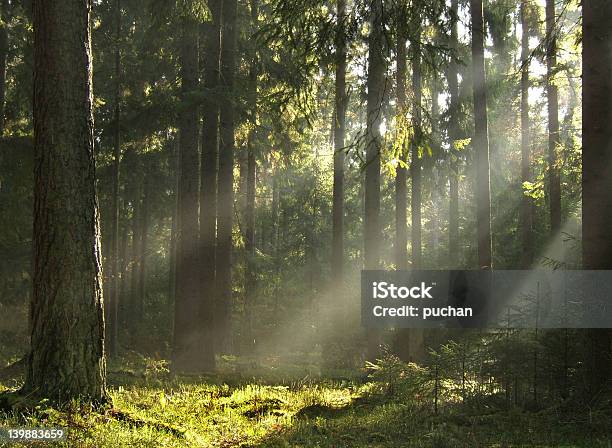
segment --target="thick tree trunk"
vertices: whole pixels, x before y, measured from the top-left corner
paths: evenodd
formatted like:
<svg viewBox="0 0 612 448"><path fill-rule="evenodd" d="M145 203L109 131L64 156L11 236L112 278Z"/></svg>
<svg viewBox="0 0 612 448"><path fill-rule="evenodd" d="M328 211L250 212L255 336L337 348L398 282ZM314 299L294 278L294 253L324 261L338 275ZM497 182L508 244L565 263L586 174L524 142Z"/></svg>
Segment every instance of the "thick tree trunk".
<svg viewBox="0 0 612 448"><path fill-rule="evenodd" d="M612 269L612 244L610 244L610 224L612 220L612 146L612 58L612 3L606 0L584 0L583 5L583 175L582 181L583 196L583 269ZM588 375L588 392L593 396L609 380L612 373L611 358L610 354L611 348L612 331L607 328L589 331L590 346L587 363Z"/></svg>
<svg viewBox="0 0 612 448"><path fill-rule="evenodd" d="M109 275L110 279L109 296L107 297L109 313L107 314L109 346L109 355L113 356L117 354L118 348L118 332L119 288L118 284L119 278L119 261L119 179L121 154L120 149L120 77L121 73L120 58L121 14L121 0L116 0L115 7L115 45L114 90L113 133L113 154L112 177L111 213L110 262L110 270Z"/></svg>
<svg viewBox="0 0 612 448"><path fill-rule="evenodd" d="M381 142L380 127L382 116L382 104L385 86L384 38L383 27L383 0L373 0L371 4L370 19L370 32L368 40L367 112L366 148L364 226L364 269L374 270L380 268L380 243L382 236L380 221L380 160ZM372 360L378 356L379 350L379 336L377 331L371 328L368 332L368 338L367 357Z"/></svg>
<svg viewBox="0 0 612 448"><path fill-rule="evenodd" d="M396 229L395 252L395 259L396 269L400 270L404 270L408 269L407 237L407 168L398 164L396 168L395 185L395 219ZM404 30L405 25L401 23L397 31L398 36L397 41L397 67L396 78L397 100L397 124L402 134L407 126L406 95L406 38ZM405 142L401 142L401 152L398 156L403 163L407 165L407 154Z"/></svg>
<svg viewBox="0 0 612 448"><path fill-rule="evenodd" d="M346 38L346 0L337 0L337 13L338 27L336 37L335 86L335 107L333 128L334 132L334 164L332 218L332 252L331 259L332 279L337 285L341 285L343 281L344 253L344 181L345 147L346 101L346 71L347 61Z"/></svg>
<svg viewBox="0 0 612 448"><path fill-rule="evenodd" d="M420 147L422 143L421 110L422 95L421 76L421 50L420 43L421 35L420 24L415 24L416 28L416 33L415 40L412 44L412 62L413 66L412 75L413 103L413 111L412 122L414 133L414 137L411 143L411 162L410 166L411 186L411 228L412 250L412 269L422 269L422 233L421 210L422 195L421 188L421 161L419 155Z"/></svg>
<svg viewBox="0 0 612 448"><path fill-rule="evenodd" d="M531 182L531 164L529 122L529 104L528 99L529 91L529 32L527 16L528 0L522 0L521 9L521 22L522 26L521 47L521 59L522 63L521 72L521 182ZM526 269L530 267L533 260L533 244L534 246L532 225L533 217L533 206L531 198L522 193L520 219L522 250L522 257L521 266Z"/></svg>
<svg viewBox="0 0 612 448"><path fill-rule="evenodd" d="M31 307L31 348L25 384L22 391L30 396L45 397L62 402L80 398L102 401L106 399L105 381L104 324L97 201L95 187L95 168L93 136L90 30L91 1L61 0L35 0L34 5L34 75L35 196L33 243L33 295Z"/></svg>
<svg viewBox="0 0 612 448"><path fill-rule="evenodd" d="M558 164L558 147L560 143L558 111L558 89L554 82L554 72L556 69L556 55L557 49L555 25L556 25L555 8L555 0L546 0L546 33L547 45L546 50L547 72L548 127L549 138L548 139L548 168L549 172L548 181L548 192L549 198L551 234L554 236L560 230L561 224L561 203L560 170Z"/></svg>
<svg viewBox="0 0 612 448"><path fill-rule="evenodd" d="M459 162L458 164L459 156L454 144L459 138L459 98L457 54L452 54L448 71L448 82L450 99L449 138L451 146L450 164L449 169L449 266L452 268L458 268L459 252L459 228L458 219L459 215L458 204ZM458 0L451 0L451 41L450 45L454 52L458 52Z"/></svg>
<svg viewBox="0 0 612 448"><path fill-rule="evenodd" d="M216 346L218 350L228 352L231 348L231 338L230 327L232 292L232 237L233 215L233 176L235 143L234 126L234 81L236 66L236 28L237 0L225 0L223 4L222 19L221 83L227 97L223 101L220 108L220 141L218 191L218 232L216 258L217 262L216 285L217 294L215 312L215 334L217 339Z"/></svg>
<svg viewBox="0 0 612 448"><path fill-rule="evenodd" d="M198 236L199 232L199 161L198 142L199 138L198 127L199 115L197 106L190 98L190 94L198 88L198 25L192 18L184 18L182 25L180 47L181 75L181 91L183 106L179 114L180 176L179 207L176 284L173 367L177 372L193 372L200 371L204 368L200 344L200 323L198 319L201 301L200 296L200 273Z"/></svg>
<svg viewBox="0 0 612 448"><path fill-rule="evenodd" d="M475 130L473 142L476 158L476 184L477 218L478 260L480 269L492 269L491 211L489 151L486 88L484 57L484 38L483 5L482 0L471 0L472 36L472 65L474 108Z"/></svg>
<svg viewBox="0 0 612 448"><path fill-rule="evenodd" d="M201 298L200 319L202 327L202 345L209 371L215 368L214 348L214 310L216 293L215 284L216 256L217 196L217 176L219 137L219 101L210 94L205 99L203 104L202 153L200 201L200 260L202 267L201 272ZM205 24L204 37L204 86L210 93L219 87L221 20L221 0L213 0L208 4L212 14L212 21Z"/></svg>

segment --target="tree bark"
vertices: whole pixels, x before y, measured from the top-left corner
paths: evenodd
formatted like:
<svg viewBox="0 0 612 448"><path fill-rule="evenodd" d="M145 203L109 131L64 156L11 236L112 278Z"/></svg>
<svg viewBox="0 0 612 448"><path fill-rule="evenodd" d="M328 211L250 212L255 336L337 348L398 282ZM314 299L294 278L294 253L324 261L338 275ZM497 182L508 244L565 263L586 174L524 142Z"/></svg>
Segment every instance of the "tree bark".
<svg viewBox="0 0 612 448"><path fill-rule="evenodd" d="M212 21L205 24L204 57L204 86L208 93L203 104L202 151L200 203L200 239L202 272L201 277L201 305L202 345L204 348L209 370L215 369L213 328L215 315L214 311L216 291L215 287L217 206L217 177L219 138L219 104L217 90L219 86L221 22L221 0L212 0L209 4L212 15Z"/></svg>
<svg viewBox="0 0 612 448"><path fill-rule="evenodd" d="M421 49L420 45L421 33L420 24L415 23L416 33L415 39L412 43L412 62L413 66L412 77L413 101L413 111L412 124L414 132L414 137L411 143L411 162L410 166L411 184L411 228L412 250L412 269L422 269L422 233L421 210L422 195L421 188L421 162L419 153L422 142L421 104L422 100L421 71Z"/></svg>
<svg viewBox="0 0 612 448"><path fill-rule="evenodd" d="M119 300L119 260L119 193L120 159L121 155L120 144L120 77L121 73L120 56L121 16L121 0L116 0L115 7L115 33L114 90L113 131L113 153L112 176L111 214L110 261L110 280L109 297L107 297L109 311L108 316L109 356L117 355L118 347L118 322Z"/></svg>
<svg viewBox="0 0 612 448"><path fill-rule="evenodd" d="M582 179L583 201L583 245L583 269L612 269L612 246L610 242L610 223L612 219L612 151L612 64L612 3L605 0L584 0L583 5L583 72L582 81L583 103L583 175ZM590 348L587 362L588 378L588 392L592 397L608 381L612 372L610 349L612 334L610 329L589 330Z"/></svg>
<svg viewBox="0 0 612 448"><path fill-rule="evenodd" d="M529 122L529 111L528 92L530 83L529 80L529 27L527 17L528 0L522 0L521 7L521 23L522 27L521 46L521 59L522 63L521 72L521 179L522 183L531 182L531 164ZM533 216L532 212L533 208L533 204L530 197L522 193L523 188L521 184L521 211L520 217L521 227L522 259L521 266L526 269L530 267L533 260L533 231L532 226Z"/></svg>
<svg viewBox="0 0 612 448"><path fill-rule="evenodd" d="M255 213L256 163L255 153L257 141L257 119L258 115L257 108L258 53L255 49L251 63L249 75L250 92L249 105L253 120L252 127L249 133L247 147L246 203L245 212L245 243L246 261L245 284L245 310L246 326L245 330L247 349L252 349L255 344L252 328L253 324L252 319L253 302L255 297L256 282L255 247ZM258 29L258 0L251 0L251 20L254 34Z"/></svg>
<svg viewBox="0 0 612 448"><path fill-rule="evenodd" d="M344 181L345 147L346 103L346 71L347 61L346 38L346 0L337 0L337 12L338 28L336 32L335 91L335 107L333 128L334 132L334 164L333 187L332 220L332 254L331 259L332 279L337 285L341 285L343 281L344 255Z"/></svg>
<svg viewBox="0 0 612 448"><path fill-rule="evenodd" d="M44 397L60 402L78 398L101 402L106 400L106 373L104 349L104 317L101 278L99 221L95 182L92 101L92 66L90 36L91 1L61 0L35 0L34 5L34 80L35 198L33 236L33 294L31 306L31 349L23 392L29 396Z"/></svg>
<svg viewBox="0 0 612 448"><path fill-rule="evenodd" d="M200 306L200 273L198 237L199 229L199 180L198 123L199 117L197 104L189 97L198 87L198 25L192 17L184 17L182 21L182 33L180 41L181 81L181 96L182 106L179 116L180 174L179 209L177 252L176 292L175 307L173 368L179 372L198 372L204 368L200 344L200 336L201 327L198 321Z"/></svg>
<svg viewBox="0 0 612 448"><path fill-rule="evenodd" d="M484 38L483 7L482 0L471 0L472 36L472 65L474 108L475 128L473 143L476 156L476 181L477 217L478 260L480 269L492 269L491 211L489 151L485 67L484 60Z"/></svg>
<svg viewBox="0 0 612 448"><path fill-rule="evenodd" d="M458 0L451 0L451 40L450 44L453 51L449 65L448 76L448 81L450 100L449 137L451 148L449 172L449 266L452 268L458 268L459 250L459 227L458 220L459 212L458 208L459 158L459 154L455 147L455 143L459 138L459 99L457 55L458 47Z"/></svg>
<svg viewBox="0 0 612 448"><path fill-rule="evenodd" d="M560 144L558 108L558 92L557 87L554 83L554 73L556 69L556 55L557 49L555 25L556 24L555 9L555 0L546 0L546 36L547 42L546 51L547 73L547 81L546 86L547 90L548 114L548 168L549 172L548 181L548 187L550 215L551 236L560 231L561 223L561 201L560 172L558 164L558 148Z"/></svg>
<svg viewBox="0 0 612 448"><path fill-rule="evenodd" d="M150 201L151 187L148 170L150 169L150 162L145 165L144 178L144 182L140 218L139 223L140 229L139 258L138 270L136 274L137 278L137 286L135 302L135 314L133 318L139 330L142 324L145 310L146 292L147 252L148 254L148 234L150 215Z"/></svg>
<svg viewBox="0 0 612 448"><path fill-rule="evenodd" d="M217 262L216 287L217 291L217 298L215 310L215 334L217 338L216 346L218 350L228 352L231 348L230 320L231 314L232 286L232 237L233 215L233 176L235 141L234 129L235 125L234 100L234 81L236 66L236 28L237 0L226 0L223 2L222 23L221 78L221 84L226 95L220 107L220 141L218 189L218 232L216 258Z"/></svg>
<svg viewBox="0 0 612 448"><path fill-rule="evenodd" d="M365 235L364 244L364 269L373 270L380 268L380 242L382 238L380 223L380 160L381 142L380 127L382 116L382 104L385 86L384 38L383 27L383 0L373 0L371 4L370 17L370 32L368 42L367 111L366 148L364 224ZM378 356L379 350L379 333L373 329L369 329L368 338L367 357L372 360Z"/></svg>
<svg viewBox="0 0 612 448"><path fill-rule="evenodd" d="M395 253L395 263L398 270L408 270L407 235L407 168L398 164L396 168L395 185L395 218L396 230ZM402 133L407 126L406 95L406 37L404 27L404 23L400 23L397 32L398 36L396 53L397 57L396 87L397 91L397 125ZM399 160L407 164L406 142L402 141Z"/></svg>
<svg viewBox="0 0 612 448"><path fill-rule="evenodd" d="M5 115L6 93L7 60L9 48L8 23L9 5L8 0L1 0L0 3L0 81L0 137L4 135L5 129Z"/></svg>

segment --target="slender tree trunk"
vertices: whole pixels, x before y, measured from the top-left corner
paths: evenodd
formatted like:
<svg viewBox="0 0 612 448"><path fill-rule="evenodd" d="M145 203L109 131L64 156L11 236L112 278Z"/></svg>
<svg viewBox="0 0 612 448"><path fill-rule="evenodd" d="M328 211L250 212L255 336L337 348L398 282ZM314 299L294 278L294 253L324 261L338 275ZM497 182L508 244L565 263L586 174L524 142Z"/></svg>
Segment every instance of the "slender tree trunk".
<svg viewBox="0 0 612 448"><path fill-rule="evenodd" d="M370 21L371 27L368 42L367 113L366 148L364 225L365 234L364 243L364 269L374 270L380 268L380 243L382 236L380 221L380 159L381 143L380 126L382 118L382 104L385 86L384 38L383 29L383 0L375 0L371 1ZM379 333L373 329L369 329L367 355L369 359L375 359L379 352Z"/></svg>
<svg viewBox="0 0 612 448"><path fill-rule="evenodd" d="M108 321L109 353L112 357L118 353L118 319L119 305L118 282L119 272L118 268L119 246L119 192L120 160L121 156L120 143L120 78L121 74L120 57L121 13L121 0L115 0L115 44L114 91L113 132L113 155L112 178L111 214L110 261L110 284L108 300Z"/></svg>
<svg viewBox="0 0 612 448"><path fill-rule="evenodd" d="M0 3L0 81L0 137L4 135L5 129L5 111L7 64L7 59L9 48L8 28L9 4L8 0L1 0Z"/></svg>
<svg viewBox="0 0 612 448"><path fill-rule="evenodd" d="M521 22L522 26L521 47L521 59L522 63L521 72L521 179L522 183L531 181L531 162L529 125L529 104L528 100L529 80L529 30L527 16L528 0L522 0L521 7ZM532 215L533 205L530 197L522 193L520 222L521 222L522 259L521 266L524 268L529 268L533 260L533 244L534 246L532 225L533 217Z"/></svg>
<svg viewBox="0 0 612 448"><path fill-rule="evenodd" d="M450 100L449 138L451 146L450 164L449 171L449 266L452 268L458 268L459 250L459 227L458 220L459 212L458 208L459 158L458 152L455 147L455 143L459 138L459 99L457 55L453 54L450 61L448 73L448 81ZM458 50L458 0L451 0L451 47L455 54Z"/></svg>
<svg viewBox="0 0 612 448"><path fill-rule="evenodd" d="M133 185L133 196L132 200L133 214L131 222L132 232L131 258L130 279L130 287L129 308L129 324L130 330L133 330L134 325L137 320L138 313L137 309L138 297L138 274L141 261L140 257L141 253L142 233L141 219L142 207L142 193L140 185Z"/></svg>
<svg viewBox="0 0 612 448"><path fill-rule="evenodd" d="M412 250L412 269L422 269L422 234L421 211L422 194L421 189L421 161L419 155L420 147L422 143L421 112L422 91L421 80L421 66L420 43L421 35L420 24L415 24L417 29L416 33L415 40L412 44L412 62L413 66L412 75L413 103L413 110L412 123L414 131L414 138L411 144L411 162L410 166L411 184L412 191L411 198L411 228Z"/></svg>
<svg viewBox="0 0 612 448"><path fill-rule="evenodd" d="M346 94L346 67L347 63L346 36L346 0L337 0L337 13L338 27L336 36L335 87L334 139L334 159L332 227L332 255L331 259L332 279L336 284L341 285L343 281L344 253L344 176L345 154Z"/></svg>
<svg viewBox="0 0 612 448"><path fill-rule="evenodd" d="M556 69L556 55L557 49L555 25L556 24L555 9L555 0L546 0L546 33L547 45L546 49L547 75L548 123L549 142L548 145L548 157L549 181L548 188L550 212L550 218L551 234L554 235L560 230L561 224L561 201L560 172L558 164L558 147L560 144L558 110L558 92L557 87L554 82L554 72Z"/></svg>
<svg viewBox="0 0 612 448"><path fill-rule="evenodd" d="M583 5L583 72L582 81L583 103L583 175L582 179L583 201L583 236L582 241L584 269L612 269L612 246L610 242L610 224L612 220L612 146L612 57L611 45L612 41L612 3L606 0L584 0ZM587 391L592 397L609 381L612 370L610 352L612 333L611 329L596 329L589 331L590 348L587 361L588 379Z"/></svg>
<svg viewBox="0 0 612 448"><path fill-rule="evenodd" d="M217 198L217 179L219 136L219 103L214 97L206 96L203 104L202 151L200 203L200 239L202 272L201 277L201 289L202 299L200 312L205 362L209 371L215 368L214 349L214 339L215 299L217 292L215 288L216 254ZM221 20L222 0L211 0L208 5L212 13L212 21L205 24L204 59L204 88L211 91L219 87Z"/></svg>
<svg viewBox="0 0 612 448"><path fill-rule="evenodd" d="M150 182L148 174L148 169L145 169L145 183L143 188L142 205L140 219L140 230L139 261L137 276L137 290L135 308L136 306L136 312L134 319L140 330L143 320L146 297L146 276L148 244L148 234L150 215ZM147 168L151 165L148 162Z"/></svg>
<svg viewBox="0 0 612 448"><path fill-rule="evenodd" d="M491 213L489 151L487 113L486 84L484 58L484 36L483 7L482 0L470 0L472 23L472 65L475 129L473 144L476 156L476 182L477 216L478 261L480 269L492 269L492 264Z"/></svg>
<svg viewBox="0 0 612 448"><path fill-rule="evenodd" d="M173 368L179 372L196 372L204 369L201 343L201 326L198 320L201 302L200 293L199 234L199 178L198 125L199 117L197 105L190 100L190 94L198 88L198 26L193 18L184 18L182 25L180 47L181 77L181 91L183 106L179 114L180 173L179 210L177 252L176 292L175 307Z"/></svg>
<svg viewBox="0 0 612 448"><path fill-rule="evenodd" d="M222 103L220 109L220 141L218 191L218 233L216 259L217 263L216 283L217 299L215 316L217 341L216 345L219 350L228 352L231 348L231 339L230 326L232 291L232 242L233 210L233 175L235 142L234 129L234 81L236 66L236 26L237 0L225 0L223 4L222 21L221 83L227 96Z"/></svg>
<svg viewBox="0 0 612 448"><path fill-rule="evenodd" d="M180 154L179 139L175 135L175 140L173 143L173 171L175 184L174 195L174 203L171 228L170 248L169 271L169 280L168 303L175 304L177 259L177 236L179 225L178 226L179 208L180 172Z"/></svg>
<svg viewBox="0 0 612 448"><path fill-rule="evenodd" d="M398 165L396 168L395 185L395 214L396 230L395 253L395 262L397 270L404 270L408 269L407 237L407 170L406 165L408 162L405 142L402 142L399 158L405 165L404 166ZM399 131L403 133L408 125L407 121L406 100L406 37L403 23L400 23L397 33L398 34L396 51L397 55L396 90L397 88L397 124Z"/></svg>
<svg viewBox="0 0 612 448"><path fill-rule="evenodd" d="M256 160L255 153L257 141L257 119L258 115L257 106L258 54L255 50L249 73L250 93L249 104L253 119L252 128L249 133L248 140L246 191L245 226L245 243L246 261L245 284L245 300L246 336L247 348L252 348L255 344L252 328L252 313L256 287L255 240L255 200L256 178ZM254 34L258 29L258 0L251 0L251 20Z"/></svg>
<svg viewBox="0 0 612 448"><path fill-rule="evenodd" d="M34 5L34 119L35 165L33 246L33 294L31 306L31 346L25 384L21 392L31 397L43 397L63 402L81 398L100 402L106 400L106 374L104 350L104 321L101 276L99 221L95 182L95 164L93 139L92 84L90 33L91 1L61 0L35 0Z"/></svg>
<svg viewBox="0 0 612 448"><path fill-rule="evenodd" d="M438 99L439 93L439 81L435 73L432 80L432 87L431 132L431 146L433 155L428 166L431 177L432 185L431 190L432 199L431 224L431 252L435 266L440 266L438 250L439 246L439 197L439 191L438 187L439 179L439 172L435 162L441 151L439 121L440 120Z"/></svg>

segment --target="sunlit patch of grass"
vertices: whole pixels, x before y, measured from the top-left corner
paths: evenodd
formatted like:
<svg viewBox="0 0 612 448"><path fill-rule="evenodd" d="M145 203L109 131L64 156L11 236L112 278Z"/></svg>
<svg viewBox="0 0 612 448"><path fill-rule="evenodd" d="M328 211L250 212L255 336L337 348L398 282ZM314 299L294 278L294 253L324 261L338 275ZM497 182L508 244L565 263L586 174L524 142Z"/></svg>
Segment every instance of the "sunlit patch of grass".
<svg viewBox="0 0 612 448"><path fill-rule="evenodd" d="M0 415L0 424L11 427L62 427L68 431L69 440L49 446L99 448L114 447L262 447L407 447L422 448L555 446L608 448L611 440L601 429L612 427L612 416L602 413L590 415L590 421L561 422L554 412L529 413L518 410L489 412L480 415L467 412L468 408L452 399L441 398L440 415L434 415L432 405L422 397L411 396L409 387L395 387L393 392L375 382L362 383L350 381L315 380L292 375L275 383L264 376L250 380L226 374L204 377L171 377L163 362L143 361L149 368L143 367L140 360L130 366L132 381L119 385L124 377L111 376L109 392L114 406L103 411L95 411L75 403L69 411L42 407L35 412L13 415ZM282 378L282 372L275 372L273 379Z"/></svg>

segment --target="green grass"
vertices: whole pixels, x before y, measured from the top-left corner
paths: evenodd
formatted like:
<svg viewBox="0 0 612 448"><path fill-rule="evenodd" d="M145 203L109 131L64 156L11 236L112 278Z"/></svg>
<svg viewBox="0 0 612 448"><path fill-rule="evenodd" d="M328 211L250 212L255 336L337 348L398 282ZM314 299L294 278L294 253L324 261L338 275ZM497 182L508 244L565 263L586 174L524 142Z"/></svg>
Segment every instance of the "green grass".
<svg viewBox="0 0 612 448"><path fill-rule="evenodd" d="M92 411L86 407L74 404L71 410L60 411L42 405L35 413L0 415L0 425L18 427L62 427L68 430L69 440L52 446L79 447L239 447L420 447L441 448L470 447L612 447L612 416L604 412L569 416L552 410L532 413L517 410L474 412L457 404L443 403L440 414L434 416L430 402L386 395L380 384L345 378L341 381L332 381L314 377L297 368L285 375L277 369L259 369L256 377L227 372L220 376L174 378L169 375L162 361L147 361L138 366L125 361L120 371L117 365L111 365L110 389L114 407L103 411Z"/></svg>

